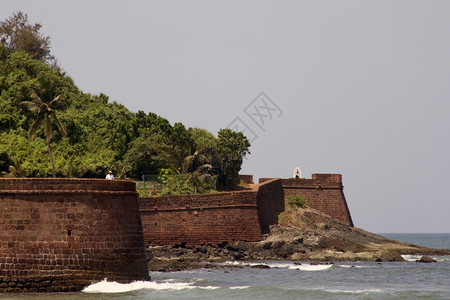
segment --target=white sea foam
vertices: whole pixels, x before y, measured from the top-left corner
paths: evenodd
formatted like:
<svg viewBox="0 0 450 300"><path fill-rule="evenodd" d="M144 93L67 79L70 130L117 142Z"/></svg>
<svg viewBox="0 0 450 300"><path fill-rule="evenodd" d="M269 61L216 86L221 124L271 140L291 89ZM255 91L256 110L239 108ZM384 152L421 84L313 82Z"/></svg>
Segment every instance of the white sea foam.
<svg viewBox="0 0 450 300"><path fill-rule="evenodd" d="M288 268L294 270L309 271L321 271L326 270L332 267L334 265L328 264L330 265L297 265L291 266Z"/></svg>
<svg viewBox="0 0 450 300"><path fill-rule="evenodd" d="M244 263L237 261L227 261L220 264L223 265L238 266L240 266L244 265Z"/></svg>
<svg viewBox="0 0 450 300"><path fill-rule="evenodd" d="M237 286L233 287L228 287L231 289L246 289L250 287L251 286Z"/></svg>
<svg viewBox="0 0 450 300"><path fill-rule="evenodd" d="M407 261L411 261L415 262L415 261L420 259L422 257L419 255L401 255L403 258L404 259Z"/></svg>
<svg viewBox="0 0 450 300"><path fill-rule="evenodd" d="M377 289L369 289L351 290L335 289L327 290L325 289L324 291L332 293L337 293L356 294L365 294L378 293L383 292L383 290Z"/></svg>
<svg viewBox="0 0 450 300"><path fill-rule="evenodd" d="M223 265L234 266L261 266L261 265L270 267L271 268L289 269L293 270L310 271L320 271L328 269L332 267L332 264L326 265L312 265L288 263L275 263L277 262L272 263L250 262L239 262L233 261L235 262L225 262L221 264Z"/></svg>
<svg viewBox="0 0 450 300"><path fill-rule="evenodd" d="M196 288L203 289L208 289L210 290L219 288L220 287L208 286L194 286L193 283L179 282L175 282L170 279L160 282L141 281L137 281L127 284L123 284L115 282L110 282L105 279L105 280L91 285L82 290L82 292L89 293L123 293L138 290L144 289L153 290L173 290L196 289Z"/></svg>
<svg viewBox="0 0 450 300"><path fill-rule="evenodd" d="M437 260L439 262L446 261L450 261L450 256L433 256L433 258Z"/></svg>
<svg viewBox="0 0 450 300"><path fill-rule="evenodd" d="M414 262L417 260L421 260L419 259L423 256L421 255L401 255L406 261ZM450 261L450 256L431 256L431 257L439 262L446 261Z"/></svg>
<svg viewBox="0 0 450 300"><path fill-rule="evenodd" d="M270 266L270 265L266 263L262 262L248 262L230 261L226 261L228 262L221 263L221 265L230 266L249 266L247 267L256 266L260 266L262 265L271 267Z"/></svg>
<svg viewBox="0 0 450 300"><path fill-rule="evenodd" d="M291 263L267 263L268 266L272 268L289 268L293 266L297 266L295 264Z"/></svg>

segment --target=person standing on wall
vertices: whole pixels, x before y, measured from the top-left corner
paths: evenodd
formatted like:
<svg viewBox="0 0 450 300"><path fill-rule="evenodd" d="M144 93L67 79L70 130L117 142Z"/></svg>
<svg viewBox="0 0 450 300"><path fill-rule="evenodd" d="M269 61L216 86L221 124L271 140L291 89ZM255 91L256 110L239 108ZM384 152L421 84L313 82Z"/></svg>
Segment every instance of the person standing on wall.
<svg viewBox="0 0 450 300"><path fill-rule="evenodd" d="M112 172L113 171L109 171L107 175L106 174L106 179L111 180L113 180L115 178Z"/></svg>

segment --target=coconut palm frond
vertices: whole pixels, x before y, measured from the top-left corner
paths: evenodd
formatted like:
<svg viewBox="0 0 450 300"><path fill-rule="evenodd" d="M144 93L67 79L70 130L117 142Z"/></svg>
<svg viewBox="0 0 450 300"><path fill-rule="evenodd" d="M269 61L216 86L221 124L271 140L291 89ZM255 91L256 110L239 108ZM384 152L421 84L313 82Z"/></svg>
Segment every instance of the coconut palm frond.
<svg viewBox="0 0 450 300"><path fill-rule="evenodd" d="M194 173L201 174L203 170L208 169L212 169L212 165L210 164L204 164L200 166L194 171Z"/></svg>
<svg viewBox="0 0 450 300"><path fill-rule="evenodd" d="M49 106L51 107L55 105L57 101L58 102L60 98L60 95L59 95L57 96L50 102Z"/></svg>
<svg viewBox="0 0 450 300"><path fill-rule="evenodd" d="M32 93L31 96L32 99L35 104L39 107L41 107L44 103L44 102L36 93Z"/></svg>
<svg viewBox="0 0 450 300"><path fill-rule="evenodd" d="M66 137L67 137L67 132L62 123L57 113L53 109L52 114L52 115L55 121L55 123L61 136Z"/></svg>
<svg viewBox="0 0 450 300"><path fill-rule="evenodd" d="M38 117L33 123L28 131L28 136L30 141L32 141L35 137L39 129L40 128L43 121L43 119L42 117Z"/></svg>
<svg viewBox="0 0 450 300"><path fill-rule="evenodd" d="M23 100L22 105L26 106L28 110L29 110L33 113L35 114L39 113L39 104L38 106L35 102L31 101L24 101Z"/></svg>

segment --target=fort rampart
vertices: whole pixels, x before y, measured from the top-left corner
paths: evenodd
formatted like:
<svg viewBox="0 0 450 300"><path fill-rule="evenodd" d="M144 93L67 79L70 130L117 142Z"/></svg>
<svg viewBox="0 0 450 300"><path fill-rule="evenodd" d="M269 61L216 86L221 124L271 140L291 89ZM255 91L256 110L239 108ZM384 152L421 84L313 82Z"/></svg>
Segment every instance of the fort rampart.
<svg viewBox="0 0 450 300"><path fill-rule="evenodd" d="M225 242L248 241L258 241L262 239L258 217L258 211L256 197L257 191L234 192L194 195L167 196L144 198L139 198L140 213L144 231L144 238L146 246L175 245L190 247L198 245L219 245Z"/></svg>
<svg viewBox="0 0 450 300"><path fill-rule="evenodd" d="M149 279L145 254L145 246L176 245L183 247L192 247L200 245L219 245L241 241L261 241L271 224L277 224L278 215L286 209L286 196L299 194L308 199L310 207L317 209L349 225L353 225L344 195L341 174L313 174L311 179L296 178L288 179L260 179L260 183L244 191L195 195L167 196L145 198L137 198L134 182L118 180L88 179L48 179L34 178L14 179L0 178L0 292L29 292L76 291L91 283L105 278L121 282ZM247 175L246 180L251 183L252 178Z"/></svg>
<svg viewBox="0 0 450 300"><path fill-rule="evenodd" d="M117 281L148 280L149 276L147 268L142 228L138 209L137 196L134 183L120 180L110 181L98 179L42 179L38 178L10 179L1 178L0 183L0 292L31 292L76 291L91 283L106 278Z"/></svg>
<svg viewBox="0 0 450 300"><path fill-rule="evenodd" d="M313 174L311 179L296 178L288 179L276 179L272 178L260 179L260 184L248 191L197 195L166 196L146 198L139 198L139 204L144 232L144 238L146 246L160 246L164 245L190 247L201 245L217 245L239 241L258 241L262 239L262 234L266 233L270 225L277 224L279 214L286 209L286 196L299 194L308 199L310 207L328 214L334 218L352 226L353 224L343 191L341 175L337 174Z"/></svg>

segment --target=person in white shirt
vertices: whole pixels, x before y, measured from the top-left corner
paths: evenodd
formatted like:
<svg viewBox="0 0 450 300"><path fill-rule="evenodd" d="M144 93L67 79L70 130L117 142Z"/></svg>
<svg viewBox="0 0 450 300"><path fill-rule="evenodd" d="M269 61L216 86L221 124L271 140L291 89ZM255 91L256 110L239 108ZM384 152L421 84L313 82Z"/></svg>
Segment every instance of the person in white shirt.
<svg viewBox="0 0 450 300"><path fill-rule="evenodd" d="M109 171L107 175L106 174L106 179L111 180L115 178L112 172L113 171Z"/></svg>

